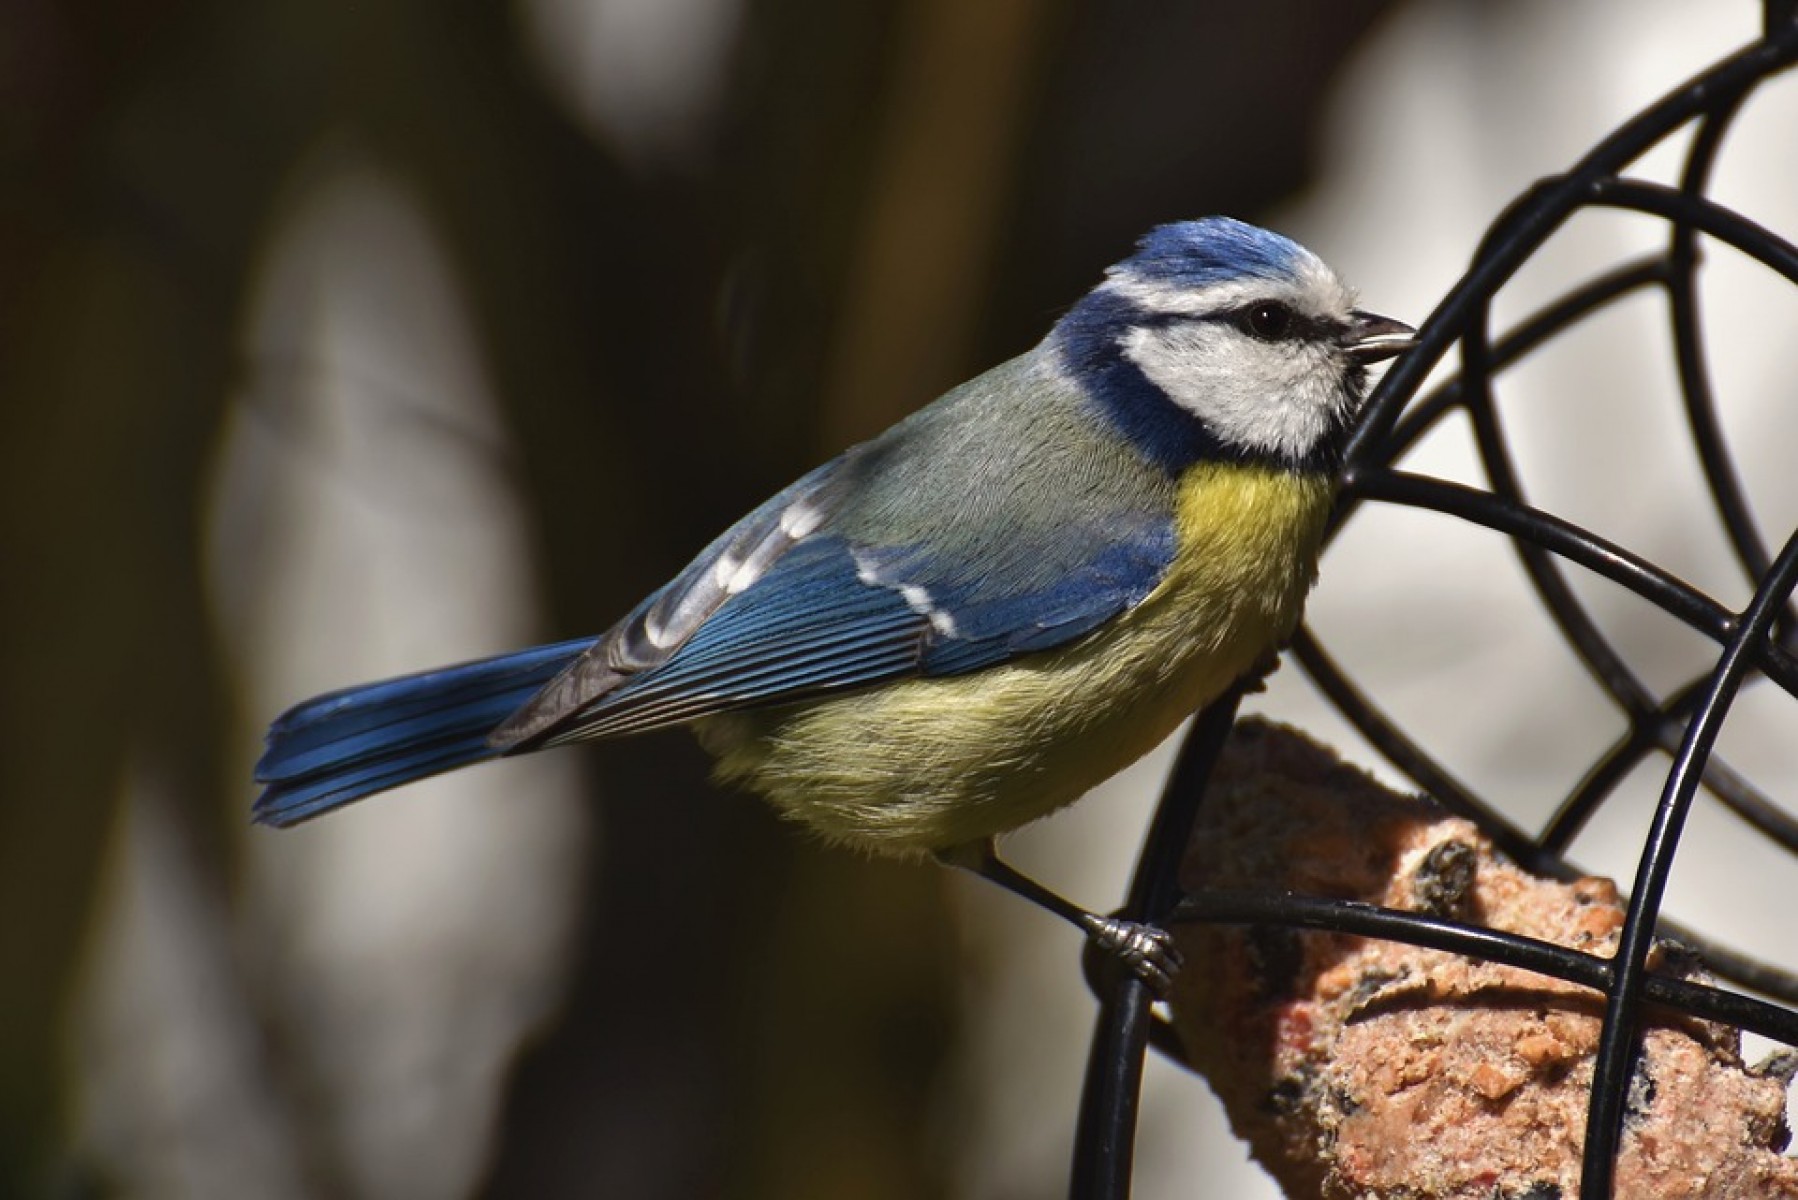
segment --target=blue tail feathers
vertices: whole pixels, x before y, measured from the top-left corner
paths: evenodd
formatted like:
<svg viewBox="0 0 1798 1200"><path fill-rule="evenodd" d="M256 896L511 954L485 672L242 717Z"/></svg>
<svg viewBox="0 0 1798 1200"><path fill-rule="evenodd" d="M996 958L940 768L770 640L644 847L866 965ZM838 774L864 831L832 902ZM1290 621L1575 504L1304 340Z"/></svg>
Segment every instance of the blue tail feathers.
<svg viewBox="0 0 1798 1200"><path fill-rule="evenodd" d="M299 704L275 720L267 733L265 750L255 769L255 779L266 787L253 806L254 820L281 828L296 824L382 790L499 755L487 742L488 733L594 642L589 637L336 691Z"/></svg>

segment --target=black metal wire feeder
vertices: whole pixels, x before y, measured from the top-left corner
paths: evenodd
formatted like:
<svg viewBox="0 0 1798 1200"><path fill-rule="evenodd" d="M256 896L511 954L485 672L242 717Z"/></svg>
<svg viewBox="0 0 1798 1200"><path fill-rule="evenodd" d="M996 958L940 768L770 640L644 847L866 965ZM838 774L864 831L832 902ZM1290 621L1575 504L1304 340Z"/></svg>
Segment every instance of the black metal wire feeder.
<svg viewBox="0 0 1798 1200"><path fill-rule="evenodd" d="M1798 975L1724 947L1699 943L1701 958L1716 975L1771 999L1651 973L1645 966L1688 812L1701 788L1786 853L1798 853L1798 821L1714 753L1718 735L1743 684L1762 679L1798 698L1798 530L1775 553L1749 507L1713 398L1698 285L1701 236L1727 245L1798 287L1798 246L1707 195L1720 146L1755 89L1798 62L1798 2L1770 0L1762 38L1712 66L1620 127L1570 170L1532 186L1495 221L1463 277L1422 326L1417 350L1395 364L1376 390L1348 450L1338 527L1368 501L1433 510L1502 533L1512 542L1537 596L1567 644L1627 723L1624 736L1592 756L1592 766L1543 829L1529 833L1460 781L1355 684L1307 627L1294 639L1293 658L1342 715L1405 776L1451 811L1476 821L1505 853L1535 872L1566 877L1564 850L1625 777L1657 755L1669 759L1658 805L1638 860L1617 955L1608 959L1436 917L1337 900L1274 894L1180 894L1176 872L1209 778L1235 717L1241 690L1205 709L1187 738L1138 862L1124 914L1138 920L1276 924L1395 939L1514 966L1600 990L1606 999L1584 1140L1580 1197L1610 1198L1643 1006L1650 1002L1798 1046ZM1493 391L1494 378L1547 342L1629 295L1663 294L1686 420L1709 495L1753 599L1733 612L1653 562L1525 501ZM1169 1048L1142 983L1119 976L1094 982L1102 1000L1091 1047L1072 1170L1071 1195L1081 1200L1127 1196L1145 1047ZM1631 210L1666 222L1666 249L1574 288L1500 337L1491 330L1492 298L1572 215L1592 208ZM1718 656L1706 672L1662 696L1646 683L1569 586L1569 564L1622 586L1716 644ZM1404 471L1394 464L1451 413L1469 419L1489 490ZM1642 181L1625 173L1652 149L1689 129L1678 186ZM1423 380L1453 347L1459 350L1459 374L1414 402Z"/></svg>

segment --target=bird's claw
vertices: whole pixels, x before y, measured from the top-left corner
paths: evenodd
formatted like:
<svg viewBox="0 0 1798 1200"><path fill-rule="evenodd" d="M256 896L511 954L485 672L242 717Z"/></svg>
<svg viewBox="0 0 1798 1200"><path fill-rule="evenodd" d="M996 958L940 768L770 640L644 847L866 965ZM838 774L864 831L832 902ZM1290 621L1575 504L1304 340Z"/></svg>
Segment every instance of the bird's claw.
<svg viewBox="0 0 1798 1200"><path fill-rule="evenodd" d="M1183 957L1166 931L1152 925L1110 917L1092 915L1087 924L1088 939L1097 950L1125 967L1148 987L1157 998L1164 998L1170 990L1173 978L1183 964Z"/></svg>

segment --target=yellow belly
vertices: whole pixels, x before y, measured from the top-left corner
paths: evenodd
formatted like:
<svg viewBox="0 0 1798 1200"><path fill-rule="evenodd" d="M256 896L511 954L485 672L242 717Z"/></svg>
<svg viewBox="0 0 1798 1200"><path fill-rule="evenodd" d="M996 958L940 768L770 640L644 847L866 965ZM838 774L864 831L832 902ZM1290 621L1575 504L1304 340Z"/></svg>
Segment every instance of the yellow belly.
<svg viewBox="0 0 1798 1200"><path fill-rule="evenodd" d="M1159 744L1186 715L1213 699L1292 632L1311 582L1331 492L1328 480L1260 469L1202 467L1190 472L1181 485L1176 521L1178 550L1165 581L1133 610L1076 643L963 676L909 680L803 705L730 714L700 722L698 734L718 759L717 776L763 794L781 811L834 840L885 854L919 855L999 834L1073 801Z"/></svg>

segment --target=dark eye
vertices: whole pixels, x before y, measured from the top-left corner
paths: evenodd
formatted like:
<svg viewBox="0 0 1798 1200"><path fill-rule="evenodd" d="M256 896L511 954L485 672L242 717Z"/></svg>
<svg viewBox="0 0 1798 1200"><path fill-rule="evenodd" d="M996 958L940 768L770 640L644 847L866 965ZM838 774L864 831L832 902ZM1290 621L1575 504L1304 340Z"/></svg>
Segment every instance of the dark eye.
<svg viewBox="0 0 1798 1200"><path fill-rule="evenodd" d="M1282 340L1292 333L1296 320L1293 310L1279 302L1265 301L1256 303L1242 310L1238 319L1239 327L1256 338L1268 341Z"/></svg>

